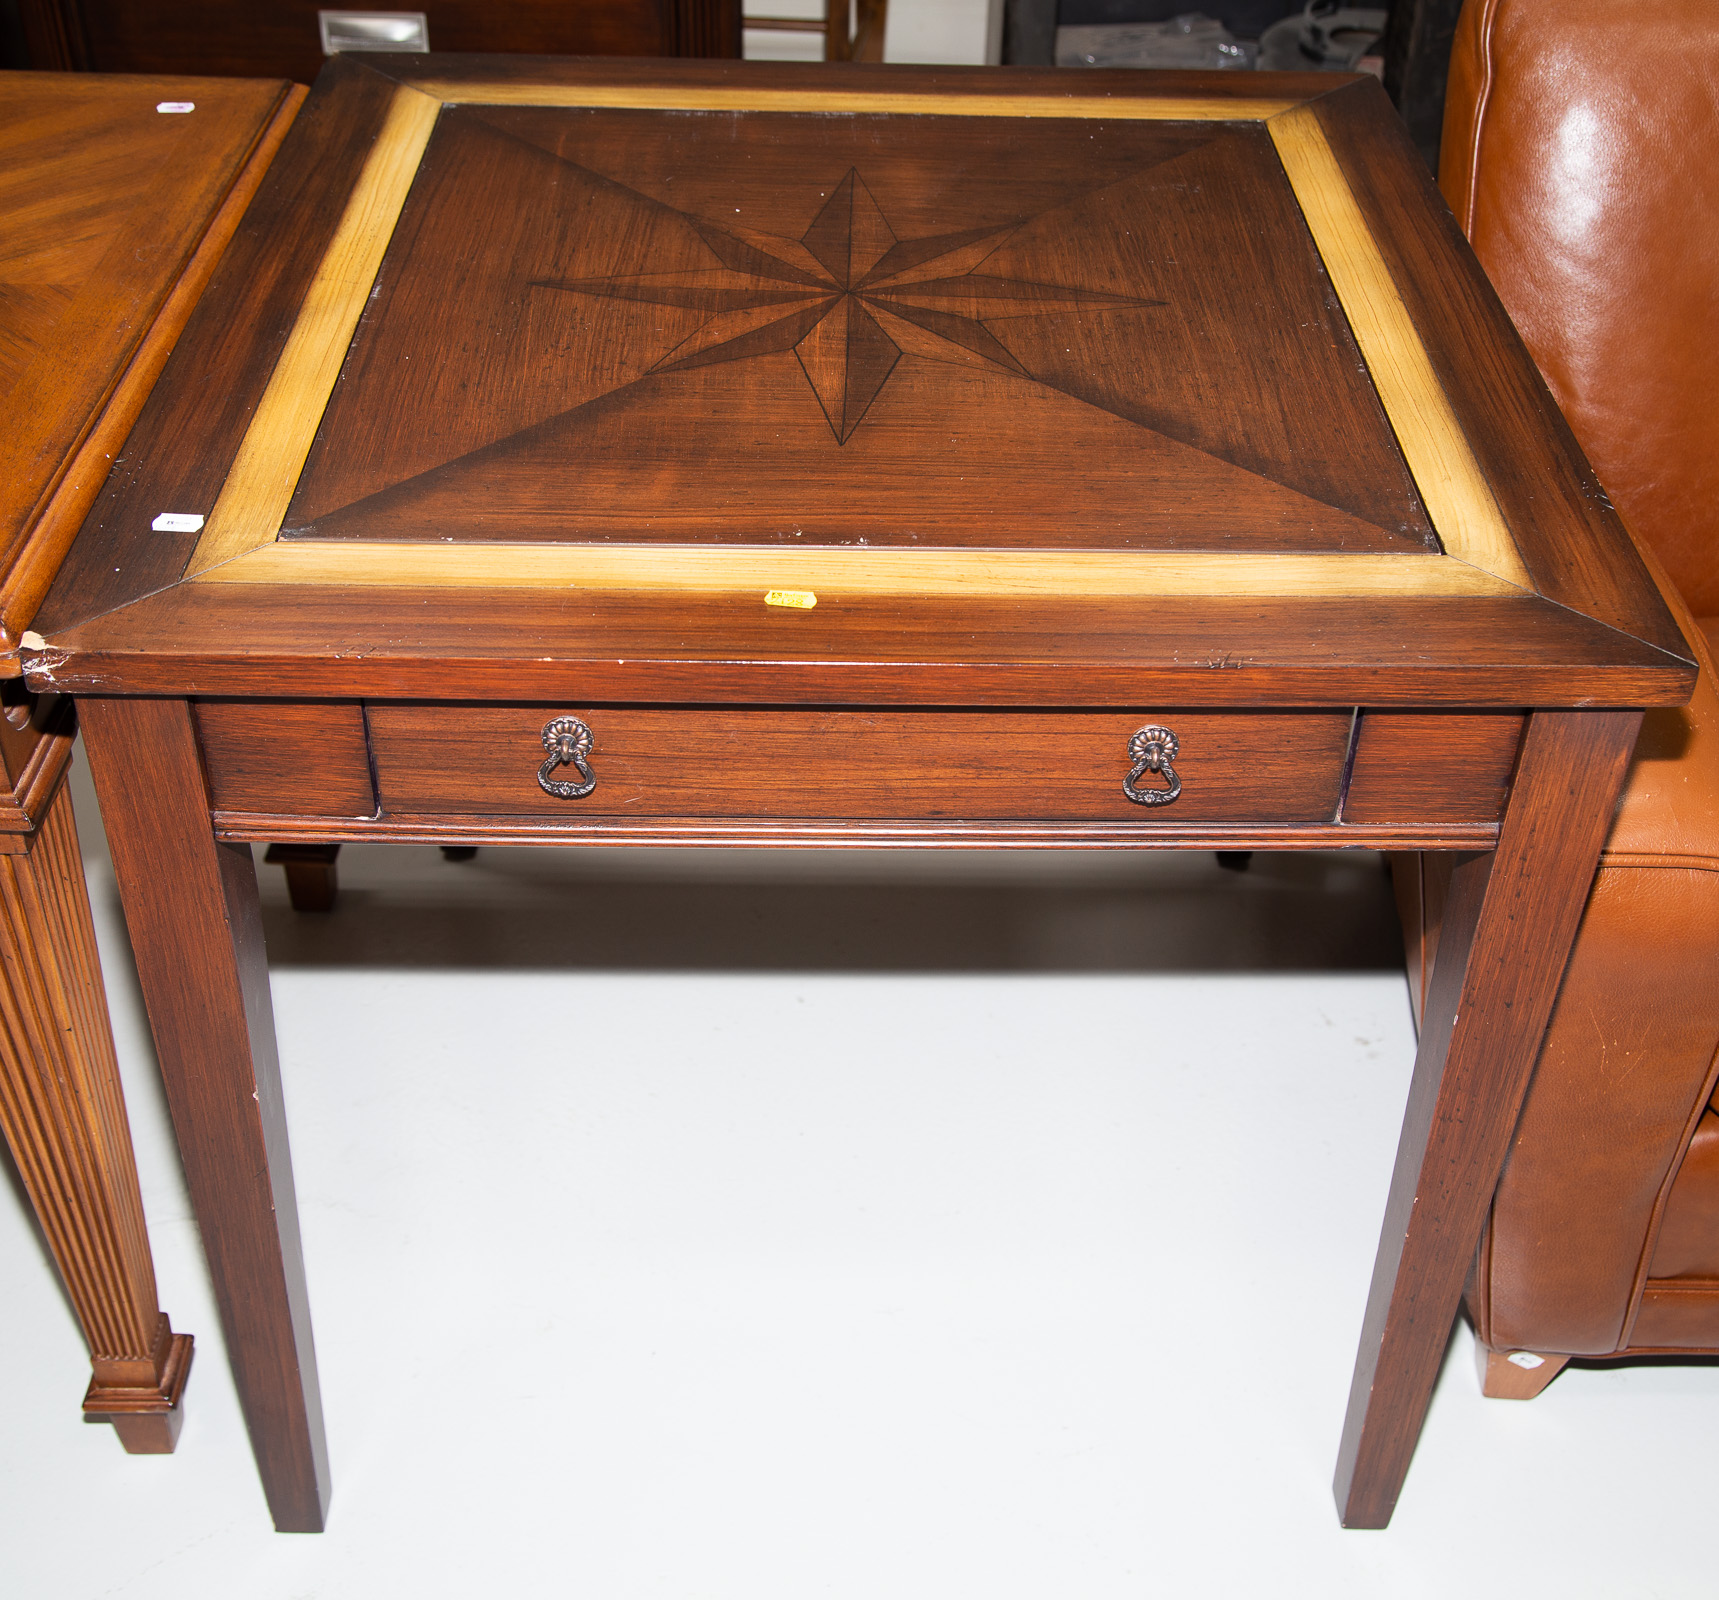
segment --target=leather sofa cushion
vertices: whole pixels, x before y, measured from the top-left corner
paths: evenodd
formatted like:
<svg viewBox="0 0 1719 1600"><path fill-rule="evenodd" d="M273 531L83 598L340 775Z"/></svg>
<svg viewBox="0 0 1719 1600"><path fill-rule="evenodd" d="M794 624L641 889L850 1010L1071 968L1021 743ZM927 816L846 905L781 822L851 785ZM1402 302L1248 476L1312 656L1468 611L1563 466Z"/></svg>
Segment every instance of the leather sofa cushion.
<svg viewBox="0 0 1719 1600"><path fill-rule="evenodd" d="M1719 1279L1719 1113L1709 1110L1702 1118L1670 1193L1649 1274L1654 1279L1693 1277Z"/></svg>
<svg viewBox="0 0 1719 1600"><path fill-rule="evenodd" d="M1713 375L1713 287L1719 277L1719 100L1719 73L1691 69L1691 60L1710 59L1719 33L1719 7L1710 0L1655 0L1651 7L1608 0L1559 0L1558 5L1471 0L1457 33L1450 76L1439 182L1606 489L1638 537L1655 547L1692 609L1705 617L1719 612L1719 563L1714 557L1715 509L1719 504L1719 386Z"/></svg>
<svg viewBox="0 0 1719 1600"><path fill-rule="evenodd" d="M1709 871L1719 871L1719 686L1708 636L1666 582L1658 571L1666 598L1702 668L1690 705L1679 708L1655 708L1647 713L1606 851L1606 860L1618 863L1634 858L1680 859Z"/></svg>
<svg viewBox="0 0 1719 1600"><path fill-rule="evenodd" d="M1479 1331L1494 1347L1605 1356L1630 1340L1629 1317L1643 1276L1653 1223L1698 1109L1707 1099L1719 1033L1719 871L1607 864L1599 871L1494 1202L1476 1309Z"/></svg>
<svg viewBox="0 0 1719 1600"><path fill-rule="evenodd" d="M1633 1349L1711 1351L1719 1348L1719 1281L1678 1280L1648 1284L1630 1342Z"/></svg>

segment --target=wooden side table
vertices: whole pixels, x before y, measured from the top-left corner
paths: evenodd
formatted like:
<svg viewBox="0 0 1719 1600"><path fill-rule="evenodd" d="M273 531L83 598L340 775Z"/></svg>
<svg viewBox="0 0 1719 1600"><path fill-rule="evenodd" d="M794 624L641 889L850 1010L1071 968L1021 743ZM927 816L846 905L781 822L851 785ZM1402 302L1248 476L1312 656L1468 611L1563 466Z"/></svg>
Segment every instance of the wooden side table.
<svg viewBox="0 0 1719 1600"><path fill-rule="evenodd" d="M330 1489L250 847L258 840L1275 849L1358 845L1458 852L1336 1475L1344 1523L1382 1527L1398 1495L1644 707L1686 699L1695 675L1683 641L1376 84L1364 78L788 68L419 57L332 67L318 85L42 611L30 685L77 695L164 1075L262 1477L279 1528L319 1529Z"/></svg>
<svg viewBox="0 0 1719 1600"><path fill-rule="evenodd" d="M75 730L69 701L26 691L17 650L38 605L304 95L284 84L0 73L0 208L7 220L0 256L0 403L8 422L0 440L0 767L0 962L0 1122L85 1334L94 1368L83 1411L112 1421L127 1451L171 1452L183 1414L177 1407L193 1353L191 1335L173 1333L158 1300L70 801L61 790Z"/></svg>

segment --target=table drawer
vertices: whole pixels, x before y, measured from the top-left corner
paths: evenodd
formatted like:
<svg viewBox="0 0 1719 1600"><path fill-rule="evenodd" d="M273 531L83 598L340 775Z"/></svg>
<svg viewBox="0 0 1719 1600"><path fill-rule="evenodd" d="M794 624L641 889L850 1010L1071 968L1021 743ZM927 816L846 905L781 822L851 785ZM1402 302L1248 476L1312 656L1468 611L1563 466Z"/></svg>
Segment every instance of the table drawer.
<svg viewBox="0 0 1719 1600"><path fill-rule="evenodd" d="M384 816L589 817L1130 820L1144 825L1201 822L1329 822L1336 814L1352 721L1349 712L1266 713L1174 710L1027 713L778 708L503 707L454 705L371 706L368 716L379 798ZM576 798L551 795L539 781L546 761L545 727L567 716L589 729L590 792ZM1178 747L1171 764L1181 792L1170 803L1136 803L1123 790L1137 763L1130 741L1152 724L1171 729ZM582 782L575 766L563 763L542 775L552 782ZM1166 777L1142 770L1137 791L1165 791Z"/></svg>

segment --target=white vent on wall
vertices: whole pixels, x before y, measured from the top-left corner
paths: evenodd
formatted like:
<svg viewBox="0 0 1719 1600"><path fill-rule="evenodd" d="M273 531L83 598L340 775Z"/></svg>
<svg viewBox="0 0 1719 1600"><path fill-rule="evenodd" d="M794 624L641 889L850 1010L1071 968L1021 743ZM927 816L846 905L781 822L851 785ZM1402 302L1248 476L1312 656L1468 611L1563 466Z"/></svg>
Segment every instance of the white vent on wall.
<svg viewBox="0 0 1719 1600"><path fill-rule="evenodd" d="M320 10L318 15L323 53L329 55L345 52L394 52L427 53L429 49L426 14L418 12L341 11Z"/></svg>

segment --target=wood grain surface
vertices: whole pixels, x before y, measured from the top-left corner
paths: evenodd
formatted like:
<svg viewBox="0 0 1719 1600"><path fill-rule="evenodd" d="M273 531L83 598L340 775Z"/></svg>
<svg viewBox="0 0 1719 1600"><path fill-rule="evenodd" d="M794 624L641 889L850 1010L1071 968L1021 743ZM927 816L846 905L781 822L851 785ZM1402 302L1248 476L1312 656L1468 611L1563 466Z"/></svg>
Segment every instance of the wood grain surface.
<svg viewBox="0 0 1719 1600"><path fill-rule="evenodd" d="M32 837L48 811L69 765L76 727L72 703L68 698L31 696L15 679L7 684L8 702L0 719L0 763L5 769L5 787L0 789L0 851L30 849Z"/></svg>
<svg viewBox="0 0 1719 1600"><path fill-rule="evenodd" d="M296 86L280 103L188 261L157 310L107 400L66 465L55 488L40 501L28 542L28 557L14 561L0 586L0 644L15 640L34 615L82 521L92 504L189 316L203 292L305 96ZM0 669L16 657L12 655L0 656Z"/></svg>
<svg viewBox="0 0 1719 1600"><path fill-rule="evenodd" d="M216 811L212 816L214 835L223 841L293 845L345 842L418 844L552 846L589 844L695 848L734 847L872 849L1183 849L1218 851L1370 848L1391 851L1489 850L1499 833L1497 823L1452 822L1439 824L1392 825L1128 822L881 822L860 818L819 821L608 817L534 820L453 813L361 819Z"/></svg>
<svg viewBox="0 0 1719 1600"><path fill-rule="evenodd" d="M1311 106L1297 108L1272 119L1268 128L1368 365L1369 371L1448 555L1521 586L1530 581L1506 524L1399 293Z"/></svg>
<svg viewBox="0 0 1719 1600"><path fill-rule="evenodd" d="M284 526L300 538L693 542L987 547L1427 551L1431 531L1268 140L1258 129L1181 123L1068 124L1007 117L950 118L928 163L919 119L578 111L464 106L442 112L414 189L387 188L399 219L379 275L350 272L344 223L323 271L346 289L340 346L364 312L344 366L298 359L304 345L334 343L319 274L191 567L196 574L233 549L216 530L234 506L255 504L255 543L281 525L275 476L259 498L249 482L258 451L305 467ZM353 194L370 239L392 226L374 172L410 177L418 146L391 120ZM293 419L270 414L282 391L301 396Z"/></svg>
<svg viewBox="0 0 1719 1600"><path fill-rule="evenodd" d="M1536 712L1529 721L1509 808L1495 852L1468 858L1452 876L1356 1367L1336 1477L1336 1496L1344 1527L1386 1527L1405 1477L1487 1213L1639 728L1636 712Z"/></svg>
<svg viewBox="0 0 1719 1600"><path fill-rule="evenodd" d="M764 605L762 595L583 592L538 595L509 590L373 589L358 608L347 591L316 586L193 584L174 586L50 640L31 660L36 689L302 698L551 699L863 704L1110 706L1155 702L1217 706L1491 706L1682 703L1694 667L1568 609L1533 599L1105 598L956 599L860 596L799 611Z"/></svg>
<svg viewBox="0 0 1719 1600"><path fill-rule="evenodd" d="M376 811L363 709L355 703L231 702L205 701L194 704L193 713L213 808L295 815L372 816Z"/></svg>
<svg viewBox="0 0 1719 1600"><path fill-rule="evenodd" d="M283 83L223 83L191 78L101 80L48 73L5 73L0 86L0 412L0 678L19 673L17 645L304 96ZM179 1403L191 1363L192 1338L174 1333L159 1304L70 803L60 790L75 732L69 703L33 698L8 681L0 737L6 784L0 796L0 1019L0 1122L88 1343L93 1371L84 1413L112 1420L127 1451L170 1452L183 1416Z"/></svg>
<svg viewBox="0 0 1719 1600"><path fill-rule="evenodd" d="M181 1335L175 1371L167 1372L174 1338L160 1309L70 798L62 791L46 813L28 854L0 855L0 949L7 981L0 985L0 1124L91 1351L94 1376L85 1407L92 1415L117 1410L169 1412L177 1405L191 1342Z"/></svg>
<svg viewBox="0 0 1719 1600"><path fill-rule="evenodd" d="M167 1096L226 1335L229 1357L275 1524L280 1531L320 1531L328 1502L328 1466L254 869L249 848L217 844L208 831L208 801L190 708L184 701L89 701L81 707L90 759Z"/></svg>
<svg viewBox="0 0 1719 1600"><path fill-rule="evenodd" d="M435 100L404 87L394 92L384 124L350 194L338 226L304 298L292 334L281 355L187 569L190 575L274 538L313 437L404 201L440 111Z"/></svg>
<svg viewBox="0 0 1719 1600"><path fill-rule="evenodd" d="M130 475L110 476L85 527L101 526L107 538L80 533L64 559L56 586L85 615L96 615L180 580L200 532L156 530L151 524L162 511L208 515L345 208L346 202L391 106L395 85L379 74L340 58L328 68L328 81L345 92L307 100L216 270L200 305L220 309L191 317L132 434L151 464L146 492L122 509L115 496ZM270 301L296 308L284 322ZM43 610L50 615L56 605L51 591ZM157 434L154 419L167 423Z"/></svg>
<svg viewBox="0 0 1719 1600"><path fill-rule="evenodd" d="M1036 597L1133 596L1155 600L1183 596L1308 598L1509 595L1513 586L1475 567L1427 553L1394 555L1154 553L1084 550L1060 552L994 548L934 549L888 546L861 549L824 545L732 546L499 543L485 546L397 541L281 540L207 569L201 582L331 587L592 590L738 596L754 602L773 589L811 590L826 604L864 596Z"/></svg>
<svg viewBox="0 0 1719 1600"><path fill-rule="evenodd" d="M923 712L705 708L688 710L562 705L518 707L373 706L368 713L383 815L446 813L566 819L589 815L757 818L1129 820L1143 827L1214 822L1318 822L1335 820L1352 720L1342 713L1209 713L1165 706L1106 713ZM578 801L553 797L536 782L544 758L543 727L560 715L575 715L591 729L596 790ZM1181 796L1170 805L1146 806L1127 799L1122 786L1132 767L1129 739L1148 725L1166 725L1178 736ZM1142 776L1142 786L1164 788L1163 781Z"/></svg>
<svg viewBox="0 0 1719 1600"><path fill-rule="evenodd" d="M13 651L152 383L292 115L298 99L281 83L219 83L178 79L108 82L53 74L9 73L0 78L0 206L8 221L0 252L0 405L14 422L0 434L0 652ZM155 110L162 101L192 102L193 112L167 115Z"/></svg>
<svg viewBox="0 0 1719 1600"><path fill-rule="evenodd" d="M475 104L543 108L612 108L689 111L1035 117L1147 121L1259 121L1294 107L1295 100L1270 96L1133 95L1117 98L1074 91L1056 94L912 91L892 92L886 88L851 89L814 84L792 89L765 87L558 84L550 82L483 83L430 77L416 85L449 105Z"/></svg>
<svg viewBox="0 0 1719 1600"><path fill-rule="evenodd" d="M500 664L557 694L575 672L581 697L747 700L791 657L778 698L1061 701L1054 677L1081 703L1641 704L1686 693L1691 668L1614 519L1585 505L1579 461L1563 460L1557 497L1511 473L1503 535L1483 503L1501 436L1545 426L1462 376L1467 336L1452 314L1474 272L1453 232L1394 215L1429 203L1370 169L1398 173L1401 137L1365 84L1286 78L1271 121L1218 78L888 73L421 59L331 66L178 358L136 441L149 470L112 481L44 609L37 685L246 695L271 671L289 695L437 694L451 660ZM407 167L387 122L403 85L461 99L441 110L372 285L342 291L364 307L325 409L286 351L370 162ZM207 513L227 489L242 502L249 409L290 389L294 422L255 437L286 464L306 450L279 541L210 567L227 504L194 562L196 538L147 527L162 508ZM1507 546L1525 505L1540 526L1561 496L1589 566L1616 590L1590 623L1518 586ZM961 101L958 116L642 109L756 92L886 111L898 94ZM791 637L744 616L746 585L835 590ZM1030 666L985 605L1036 596ZM1441 556L1409 467L1435 485L1460 554ZM906 692L893 668L904 626L938 665ZM287 465L233 547L268 536ZM1240 668L1210 695L1187 683L1195 661ZM1360 285L1345 316L1319 249ZM1413 419L1443 442L1397 453ZM170 636L176 679L144 642ZM372 250L387 226L384 205L363 230ZM934 126L941 165L918 148Z"/></svg>
<svg viewBox="0 0 1719 1600"><path fill-rule="evenodd" d="M1522 715L1506 713L1391 713L1368 710L1361 717L1343 813L1345 821L1354 824L1461 821L1495 821L1503 817L1525 722Z"/></svg>

